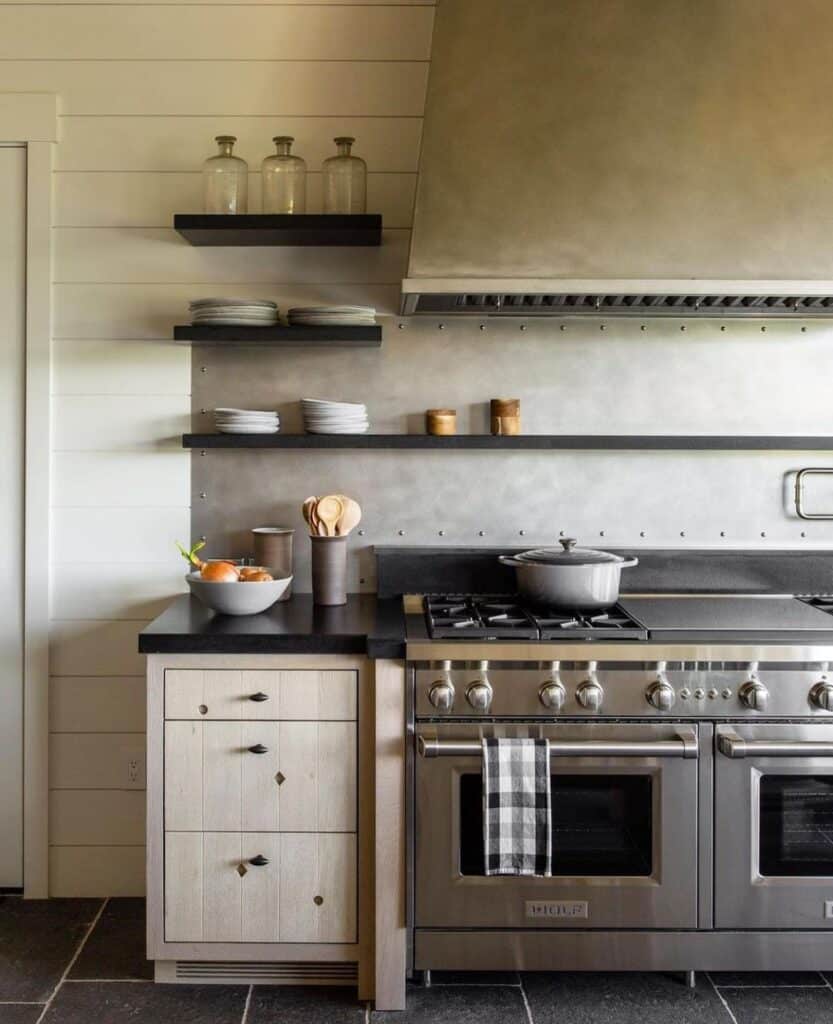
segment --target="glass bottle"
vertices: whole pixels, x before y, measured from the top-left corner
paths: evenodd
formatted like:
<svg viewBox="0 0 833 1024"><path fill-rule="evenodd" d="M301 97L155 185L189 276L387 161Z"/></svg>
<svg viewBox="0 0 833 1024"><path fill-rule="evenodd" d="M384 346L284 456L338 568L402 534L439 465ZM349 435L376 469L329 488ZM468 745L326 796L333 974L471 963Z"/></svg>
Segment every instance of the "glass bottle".
<svg viewBox="0 0 833 1024"><path fill-rule="evenodd" d="M290 152L294 138L289 136L277 136L272 139L276 146L276 153L265 158L262 163L263 213L283 214L305 213L306 162Z"/></svg>
<svg viewBox="0 0 833 1024"><path fill-rule="evenodd" d="M204 208L206 213L215 214L241 214L247 212L248 166L245 160L233 155L233 147L237 139L233 136L222 135L215 138L219 148L218 154L206 160L203 165Z"/></svg>
<svg viewBox="0 0 833 1024"><path fill-rule="evenodd" d="M337 155L326 159L323 164L323 207L325 213L336 214L361 214L366 212L366 182L367 168L364 160L351 154L351 148L356 139L352 137L336 137L334 141L338 150Z"/></svg>

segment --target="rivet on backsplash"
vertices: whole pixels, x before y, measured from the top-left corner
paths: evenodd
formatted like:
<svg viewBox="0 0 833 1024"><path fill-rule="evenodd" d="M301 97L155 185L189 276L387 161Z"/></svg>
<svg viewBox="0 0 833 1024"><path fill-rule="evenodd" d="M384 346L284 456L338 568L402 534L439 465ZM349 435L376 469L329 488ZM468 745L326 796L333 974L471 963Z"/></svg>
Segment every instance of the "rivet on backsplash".
<svg viewBox="0 0 833 1024"><path fill-rule="evenodd" d="M203 449L201 450L200 451L200 456L204 457L205 456L207 455L207 451Z"/></svg>
<svg viewBox="0 0 833 1024"><path fill-rule="evenodd" d="M565 532L564 530L560 530L559 532L559 536L561 537L565 536Z"/></svg>
<svg viewBox="0 0 833 1024"><path fill-rule="evenodd" d="M643 332L647 331L647 326L646 324L642 324L641 326L640 324L640 330Z"/></svg>
<svg viewBox="0 0 833 1024"><path fill-rule="evenodd" d="M527 325L525 324L521 324L519 328L522 332L523 331L527 330Z"/></svg>
<svg viewBox="0 0 833 1024"><path fill-rule="evenodd" d="M441 529L441 530L438 531L438 536L445 536L445 532L447 531Z"/></svg>
<svg viewBox="0 0 833 1024"><path fill-rule="evenodd" d="M403 536L405 535L405 531L401 529L397 531L399 536Z"/></svg>
<svg viewBox="0 0 833 1024"><path fill-rule="evenodd" d="M200 499L204 500L207 498L207 494L205 491L201 491L199 495Z"/></svg>
<svg viewBox="0 0 833 1024"><path fill-rule="evenodd" d="M725 531L720 531L720 535L721 537L725 537L726 535Z"/></svg>
<svg viewBox="0 0 833 1024"><path fill-rule="evenodd" d="M525 536L526 532L526 531L522 529L518 531L520 536Z"/></svg>
<svg viewBox="0 0 833 1024"><path fill-rule="evenodd" d="M208 410L205 408L201 408L200 411L200 413L204 415L208 414Z"/></svg>
<svg viewBox="0 0 833 1024"><path fill-rule="evenodd" d="M807 329L806 326L802 326L800 329L802 333L806 333Z"/></svg>
<svg viewBox="0 0 833 1024"><path fill-rule="evenodd" d="M479 328L481 331L485 331L487 326L485 323L481 323L479 326Z"/></svg>
<svg viewBox="0 0 833 1024"><path fill-rule="evenodd" d="M727 330L727 326L725 324L720 326L720 330L723 332L725 332Z"/></svg>
<svg viewBox="0 0 833 1024"><path fill-rule="evenodd" d="M766 531L761 531L760 537L764 538L766 537Z"/></svg>
<svg viewBox="0 0 833 1024"><path fill-rule="evenodd" d="M207 535L201 535L199 539L204 542L207 542Z"/></svg>
<svg viewBox="0 0 833 1024"><path fill-rule="evenodd" d="M365 578L360 578L359 581L360 584L365 584L366 582Z"/></svg>
<svg viewBox="0 0 833 1024"><path fill-rule="evenodd" d="M479 532L478 530L478 535L481 537L485 536L485 532L484 530L480 530Z"/></svg>
<svg viewBox="0 0 833 1024"><path fill-rule="evenodd" d="M680 331L683 332L687 330L686 325L681 325L680 327Z"/></svg>
<svg viewBox="0 0 833 1024"><path fill-rule="evenodd" d="M646 536L646 532L643 530L644 531L640 531L640 537L644 538Z"/></svg>
<svg viewBox="0 0 833 1024"><path fill-rule="evenodd" d="M204 374L208 372L208 367L206 366L201 366L200 368L200 372Z"/></svg>
<svg viewBox="0 0 833 1024"><path fill-rule="evenodd" d="M606 324L600 324L599 327L600 331L605 331L606 329Z"/></svg>
<svg viewBox="0 0 833 1024"><path fill-rule="evenodd" d="M801 531L800 537L804 538L806 537L806 533L805 531Z"/></svg>
<svg viewBox="0 0 833 1024"><path fill-rule="evenodd" d="M443 330L445 329L445 324L443 323L439 323L438 325L438 329Z"/></svg>
<svg viewBox="0 0 833 1024"><path fill-rule="evenodd" d="M405 328L405 324L403 322L399 322L397 326L398 326L398 329L402 330Z"/></svg>
<svg viewBox="0 0 833 1024"><path fill-rule="evenodd" d="M680 537L685 537L685 531L680 531Z"/></svg>
<svg viewBox="0 0 833 1024"><path fill-rule="evenodd" d="M358 535L360 536L364 536L365 534L365 530L363 529L359 529L358 531Z"/></svg>
<svg viewBox="0 0 833 1024"><path fill-rule="evenodd" d="M605 531L604 530L600 530L599 532L599 536L602 537L606 536L605 535Z"/></svg>
<svg viewBox="0 0 833 1024"><path fill-rule="evenodd" d="M560 329L562 332L567 330L567 325L565 324L560 324Z"/></svg>
<svg viewBox="0 0 833 1024"><path fill-rule="evenodd" d="M762 325L760 329L762 333L765 333L767 329L765 325Z"/></svg>

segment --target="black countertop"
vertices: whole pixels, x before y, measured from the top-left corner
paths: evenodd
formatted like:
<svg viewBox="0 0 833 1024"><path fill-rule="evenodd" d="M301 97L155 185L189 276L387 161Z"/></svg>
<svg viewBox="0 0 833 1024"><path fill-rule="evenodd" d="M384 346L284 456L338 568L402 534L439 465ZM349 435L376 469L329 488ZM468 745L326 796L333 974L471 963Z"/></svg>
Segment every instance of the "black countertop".
<svg viewBox="0 0 833 1024"><path fill-rule="evenodd" d="M167 609L139 634L139 653L269 654L276 653L307 654L366 654L372 658L405 658L405 627L401 598L378 599L374 594L350 594L345 606L325 607L313 605L311 594L296 594L288 601L276 604L262 614L250 616L228 616L215 613L190 596L177 597Z"/></svg>

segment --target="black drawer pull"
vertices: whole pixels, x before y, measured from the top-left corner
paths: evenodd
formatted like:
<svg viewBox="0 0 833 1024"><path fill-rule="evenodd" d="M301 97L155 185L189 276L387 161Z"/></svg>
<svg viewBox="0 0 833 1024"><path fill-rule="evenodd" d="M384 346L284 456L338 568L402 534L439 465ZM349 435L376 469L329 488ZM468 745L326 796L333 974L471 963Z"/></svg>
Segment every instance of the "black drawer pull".
<svg viewBox="0 0 833 1024"><path fill-rule="evenodd" d="M255 702L263 702L268 700L269 696L265 693L262 692L258 692L250 695L249 700Z"/></svg>
<svg viewBox="0 0 833 1024"><path fill-rule="evenodd" d="M249 752L256 754L263 754L268 752L268 748L262 744L258 743L248 748Z"/></svg>
<svg viewBox="0 0 833 1024"><path fill-rule="evenodd" d="M269 859L259 853L258 855L250 859L249 863L254 866L264 866L269 864Z"/></svg>

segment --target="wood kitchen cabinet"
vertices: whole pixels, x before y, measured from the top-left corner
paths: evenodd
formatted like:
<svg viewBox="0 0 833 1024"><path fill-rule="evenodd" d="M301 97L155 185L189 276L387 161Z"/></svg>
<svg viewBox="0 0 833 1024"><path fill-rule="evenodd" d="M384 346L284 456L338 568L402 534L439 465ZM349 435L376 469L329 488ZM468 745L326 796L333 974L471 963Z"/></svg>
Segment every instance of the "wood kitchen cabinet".
<svg viewBox="0 0 833 1024"><path fill-rule="evenodd" d="M148 955L155 960L157 981L228 980L357 982L361 996L372 997L374 984L373 947L373 663L359 656L151 655L148 660Z"/></svg>

